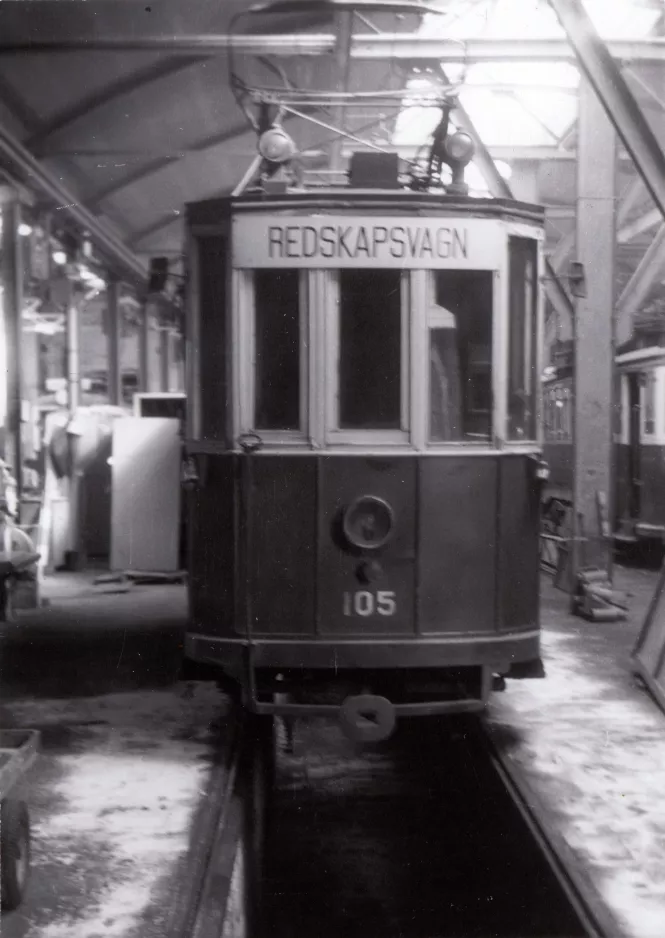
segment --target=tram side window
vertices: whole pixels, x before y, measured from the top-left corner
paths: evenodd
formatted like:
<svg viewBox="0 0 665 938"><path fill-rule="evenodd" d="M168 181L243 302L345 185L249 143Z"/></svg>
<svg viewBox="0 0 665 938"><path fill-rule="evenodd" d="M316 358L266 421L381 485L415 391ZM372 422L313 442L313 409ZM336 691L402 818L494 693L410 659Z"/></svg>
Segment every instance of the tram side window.
<svg viewBox="0 0 665 938"><path fill-rule="evenodd" d="M434 274L434 304L428 311L429 343L429 438L431 442L488 440L491 436L492 414L492 273L487 271L465 271L445 270Z"/></svg>
<svg viewBox="0 0 665 938"><path fill-rule="evenodd" d="M656 383L656 376L654 370L645 374L644 387L644 435L653 435L655 432L655 405Z"/></svg>
<svg viewBox="0 0 665 938"><path fill-rule="evenodd" d="M299 270L256 270L254 280L255 314L255 429L260 430L299 430L301 425L300 402L300 327Z"/></svg>
<svg viewBox="0 0 665 938"><path fill-rule="evenodd" d="M532 440L536 439L537 372L537 243L533 239L510 237L509 290L509 365L508 394L509 440Z"/></svg>
<svg viewBox="0 0 665 938"><path fill-rule="evenodd" d="M401 370L402 348L401 273L397 270L360 270L340 270L339 396L339 425L341 429L401 429Z"/></svg>

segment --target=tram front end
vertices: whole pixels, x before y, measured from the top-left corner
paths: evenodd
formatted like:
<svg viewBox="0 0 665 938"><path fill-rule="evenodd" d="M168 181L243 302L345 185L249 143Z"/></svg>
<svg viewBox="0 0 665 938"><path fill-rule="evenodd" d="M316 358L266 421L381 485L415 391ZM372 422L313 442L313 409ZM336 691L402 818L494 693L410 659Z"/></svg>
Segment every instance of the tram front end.
<svg viewBox="0 0 665 938"><path fill-rule="evenodd" d="M480 710L502 677L539 672L538 552L541 457L539 414L542 210L524 203L397 190L329 191L323 193L253 194L190 205L187 215L190 269L189 340L190 618L186 640L187 658L214 666L239 688L246 708L261 714L337 714L351 734L367 740L389 735L397 717Z"/></svg>

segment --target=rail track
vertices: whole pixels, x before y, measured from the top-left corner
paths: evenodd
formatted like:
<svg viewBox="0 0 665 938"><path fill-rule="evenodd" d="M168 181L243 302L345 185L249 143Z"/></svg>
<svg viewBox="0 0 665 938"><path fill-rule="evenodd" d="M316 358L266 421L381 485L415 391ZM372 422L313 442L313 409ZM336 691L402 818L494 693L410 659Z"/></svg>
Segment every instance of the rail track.
<svg viewBox="0 0 665 938"><path fill-rule="evenodd" d="M313 720L296 725L293 754L285 751L281 737L266 720L242 718L237 721L232 751L219 775L223 779L204 824L196 888L190 888L187 909L170 938L288 938L296 934L330 938L353 936L392 938L490 938L614 938L620 933L564 842L549 831L545 811L501 755L500 746L475 719L405 721L392 740L363 749L344 738L333 720Z"/></svg>

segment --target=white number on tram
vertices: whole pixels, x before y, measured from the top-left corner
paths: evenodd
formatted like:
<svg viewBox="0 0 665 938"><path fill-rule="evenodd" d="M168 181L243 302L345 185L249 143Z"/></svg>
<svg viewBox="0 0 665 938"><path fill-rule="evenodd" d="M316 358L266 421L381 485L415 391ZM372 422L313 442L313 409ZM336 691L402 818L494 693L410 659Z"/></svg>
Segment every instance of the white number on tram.
<svg viewBox="0 0 665 938"><path fill-rule="evenodd" d="M343 612L345 616L354 616L367 617L376 614L384 616L393 616L397 611L396 595L394 591L379 591L375 594L367 590L362 590L351 592L343 592Z"/></svg>

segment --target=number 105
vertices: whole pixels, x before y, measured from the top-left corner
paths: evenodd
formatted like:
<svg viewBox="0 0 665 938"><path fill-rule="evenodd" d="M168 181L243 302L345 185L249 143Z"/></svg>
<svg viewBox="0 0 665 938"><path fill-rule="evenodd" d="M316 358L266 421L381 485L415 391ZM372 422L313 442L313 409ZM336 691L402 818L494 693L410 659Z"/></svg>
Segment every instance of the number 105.
<svg viewBox="0 0 665 938"><path fill-rule="evenodd" d="M375 594L367 590L348 592L343 592L343 616L355 616L368 617L376 614L384 616L393 616L397 611L396 596L395 591L379 591Z"/></svg>

